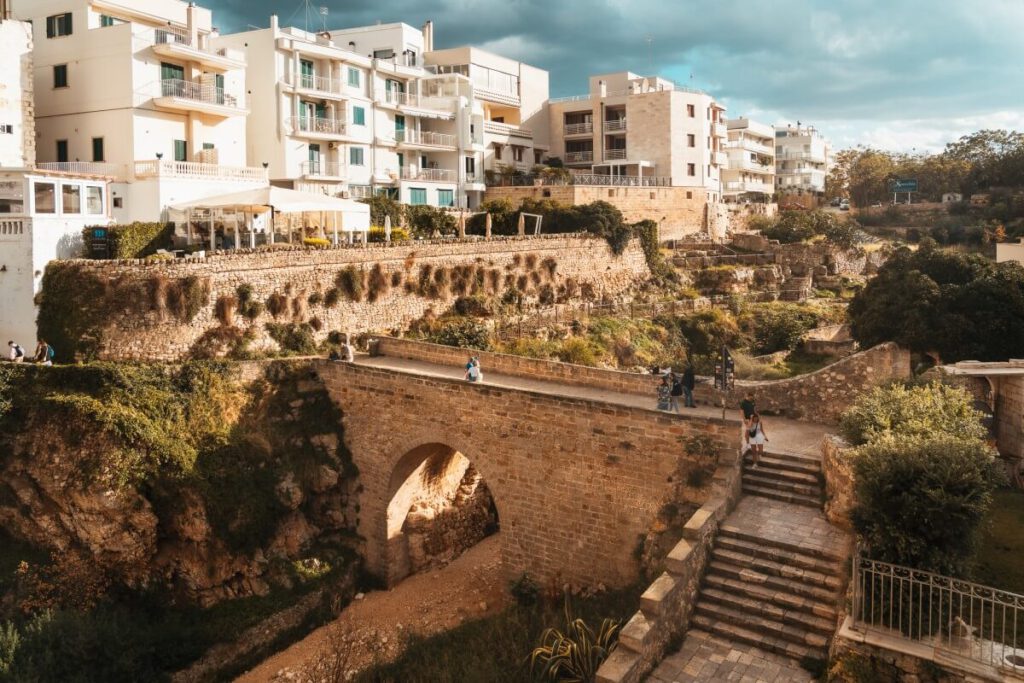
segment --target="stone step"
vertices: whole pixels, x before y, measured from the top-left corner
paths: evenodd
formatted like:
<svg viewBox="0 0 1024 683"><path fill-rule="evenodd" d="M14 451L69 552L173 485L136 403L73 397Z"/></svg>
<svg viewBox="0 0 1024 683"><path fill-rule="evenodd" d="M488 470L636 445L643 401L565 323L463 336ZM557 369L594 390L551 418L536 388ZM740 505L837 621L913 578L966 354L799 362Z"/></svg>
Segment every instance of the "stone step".
<svg viewBox="0 0 1024 683"><path fill-rule="evenodd" d="M709 601L701 600L696 604L695 613L704 615L715 621L728 623L758 635L760 639L777 642L785 652L785 644L792 644L824 653L830 636L808 631L802 627L739 610Z"/></svg>
<svg viewBox="0 0 1024 683"><path fill-rule="evenodd" d="M736 538L758 544L765 545L801 554L830 560L841 563L847 561L847 555L842 551L817 547L807 547L794 542L790 542L766 538L730 523L727 519L720 527L719 534L723 537Z"/></svg>
<svg viewBox="0 0 1024 683"><path fill-rule="evenodd" d="M786 609L776 604L760 600L749 595L707 587L700 594L700 603L706 602L718 605L747 616L769 620L799 629L809 634L817 634L826 640L832 637L836 626L836 622L806 612ZM808 642L805 637L804 644Z"/></svg>
<svg viewBox="0 0 1024 683"><path fill-rule="evenodd" d="M718 536L715 547L727 551L765 559L829 575L841 575L845 570L844 564L828 558L822 558L811 554L773 547L763 543L725 536Z"/></svg>
<svg viewBox="0 0 1024 683"><path fill-rule="evenodd" d="M761 474L761 469L745 469L742 481L745 486L750 485L766 489L799 494L821 500L821 487L815 482L814 484L802 483L768 477Z"/></svg>
<svg viewBox="0 0 1024 683"><path fill-rule="evenodd" d="M742 552L737 552L720 547L715 547L712 552L712 558L717 561L725 562L734 566L750 570L758 574L769 575L797 581L802 583L819 587L828 591L838 591L842 584L840 577L832 573L831 567L819 569L807 569L766 558L749 555Z"/></svg>
<svg viewBox="0 0 1024 683"><path fill-rule="evenodd" d="M767 488L749 485L745 481L742 487L743 493L750 495L754 495L794 504L801 505L818 509L822 509L822 502L820 497L813 497L797 493L793 493L777 490L773 488Z"/></svg>
<svg viewBox="0 0 1024 683"><path fill-rule="evenodd" d="M766 453L759 460L759 469L781 470L816 475L821 472L821 467L819 462L810 459L775 455ZM746 466L753 462L749 453L744 458L744 465Z"/></svg>
<svg viewBox="0 0 1024 683"><path fill-rule="evenodd" d="M797 663L803 658L821 659L825 657L821 649L784 640L775 636L766 635L728 621L719 620L716 615L711 615L700 612L699 605L691 620L692 625L726 640L750 645L780 655L791 658Z"/></svg>
<svg viewBox="0 0 1024 683"><path fill-rule="evenodd" d="M763 478L783 482L787 482L820 487L821 481L819 475L780 469L775 469L761 465L757 468L753 468L748 465L743 468L744 475L750 474Z"/></svg>
<svg viewBox="0 0 1024 683"><path fill-rule="evenodd" d="M775 605L789 611L800 612L828 620L835 625L837 613L836 599L825 601L797 594L791 586L783 589L770 587L766 584L757 584L738 580L717 574L707 574L704 579L704 588L710 588L729 593L746 596L764 603Z"/></svg>

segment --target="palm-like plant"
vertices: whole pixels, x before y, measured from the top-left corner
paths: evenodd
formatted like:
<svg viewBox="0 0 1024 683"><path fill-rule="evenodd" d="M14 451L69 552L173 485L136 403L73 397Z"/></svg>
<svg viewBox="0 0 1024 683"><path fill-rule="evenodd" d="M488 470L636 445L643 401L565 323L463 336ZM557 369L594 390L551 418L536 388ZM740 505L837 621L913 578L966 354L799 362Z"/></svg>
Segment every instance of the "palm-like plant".
<svg viewBox="0 0 1024 683"><path fill-rule="evenodd" d="M541 636L540 645L533 650L531 657L531 670L536 672L541 680L571 683L592 683L601 664L616 647L621 622L605 618L596 633L580 618L573 619L566 599L565 612L566 626L564 631L554 628L547 628Z"/></svg>

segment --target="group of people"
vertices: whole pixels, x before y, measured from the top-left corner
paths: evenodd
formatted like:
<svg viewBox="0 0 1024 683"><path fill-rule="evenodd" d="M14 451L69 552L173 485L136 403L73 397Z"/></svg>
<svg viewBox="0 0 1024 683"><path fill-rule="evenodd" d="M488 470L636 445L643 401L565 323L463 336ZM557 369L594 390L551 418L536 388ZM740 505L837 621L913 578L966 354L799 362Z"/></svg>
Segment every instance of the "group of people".
<svg viewBox="0 0 1024 683"><path fill-rule="evenodd" d="M21 345L12 340L8 341L9 353L8 361L18 363L27 362L31 362L47 366L52 366L55 354L53 348L43 339L39 339L33 356L30 359Z"/></svg>
<svg viewBox="0 0 1024 683"><path fill-rule="evenodd" d="M483 382L483 377L479 357L477 356L471 356L468 360L465 367L465 380L472 382Z"/></svg>
<svg viewBox="0 0 1024 683"><path fill-rule="evenodd" d="M657 372L663 376L658 388L658 410L680 412L679 398L683 396L685 408L695 408L694 393L696 378L694 368L688 364L683 373L679 374L670 369L657 368Z"/></svg>
<svg viewBox="0 0 1024 683"><path fill-rule="evenodd" d="M752 468L757 468L764 451L764 444L768 439L765 434L763 420L757 411L753 393L748 392L745 397L739 404L743 414L744 426L744 443L751 452L752 456Z"/></svg>

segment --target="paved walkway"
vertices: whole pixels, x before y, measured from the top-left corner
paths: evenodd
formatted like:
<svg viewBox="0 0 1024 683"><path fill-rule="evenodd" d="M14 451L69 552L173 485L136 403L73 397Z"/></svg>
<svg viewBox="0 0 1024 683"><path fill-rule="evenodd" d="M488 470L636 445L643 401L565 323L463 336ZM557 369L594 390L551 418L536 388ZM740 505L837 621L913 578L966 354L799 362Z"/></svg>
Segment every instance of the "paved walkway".
<svg viewBox="0 0 1024 683"><path fill-rule="evenodd" d="M729 681L739 681L743 683L812 683L813 677L790 659L744 644L731 642L697 629L690 629L680 650L664 659L654 672L646 679L650 683L687 683Z"/></svg>
<svg viewBox="0 0 1024 683"><path fill-rule="evenodd" d="M597 401L645 409L653 409L656 402L652 383L652 392L650 396L619 392L579 385L540 380L490 372L484 367L484 383L493 386L529 391L551 395ZM770 440L767 450L818 459L820 455L820 445L823 437L830 432L829 428L816 424L769 416L764 419L764 428ZM385 356L372 356L358 355L356 359L356 364L398 371L417 375L460 380L464 378L464 368ZM684 414L705 418L722 418L722 409L701 406L693 409L681 409ZM739 409L726 410L726 418L737 420L742 418Z"/></svg>

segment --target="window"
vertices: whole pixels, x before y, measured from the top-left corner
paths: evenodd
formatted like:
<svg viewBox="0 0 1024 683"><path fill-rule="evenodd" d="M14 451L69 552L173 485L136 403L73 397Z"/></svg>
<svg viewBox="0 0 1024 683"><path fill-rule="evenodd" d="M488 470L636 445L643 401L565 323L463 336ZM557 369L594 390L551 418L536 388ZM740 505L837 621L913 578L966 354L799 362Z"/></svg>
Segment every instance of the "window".
<svg viewBox="0 0 1024 683"><path fill-rule="evenodd" d="M695 170L695 164L693 163L688 163L687 166L687 172L688 176L692 176L691 177L696 175Z"/></svg>
<svg viewBox="0 0 1024 683"><path fill-rule="evenodd" d="M524 153L523 155L524 148L520 146L512 146L513 153L513 157L514 161L518 162L522 162L524 157Z"/></svg>
<svg viewBox="0 0 1024 683"><path fill-rule="evenodd" d="M393 49L387 48L388 49L373 50L373 57L376 59L392 59L395 54Z"/></svg>
<svg viewBox="0 0 1024 683"><path fill-rule="evenodd" d="M687 146L691 148L695 148L695 135L693 134L687 134Z"/></svg>
<svg viewBox="0 0 1024 683"><path fill-rule="evenodd" d="M119 209L123 208L123 197L114 197L112 201L113 208Z"/></svg>
<svg viewBox="0 0 1024 683"><path fill-rule="evenodd" d="M692 191L687 191L686 194L686 198L688 199L692 199Z"/></svg>
<svg viewBox="0 0 1024 683"><path fill-rule="evenodd" d="M353 124L355 125L366 126L365 108L356 106L357 107L353 107ZM397 121L396 126L397 128Z"/></svg>
<svg viewBox="0 0 1024 683"><path fill-rule="evenodd" d="M695 116L695 106L691 104L687 104L687 114L690 118L694 118Z"/></svg>
<svg viewBox="0 0 1024 683"><path fill-rule="evenodd" d="M300 60L301 87L306 88L314 88L315 76L314 64L311 60Z"/></svg>
<svg viewBox="0 0 1024 683"><path fill-rule="evenodd" d="M405 116L401 115L395 115L395 132L397 137L404 133L406 121Z"/></svg>
<svg viewBox="0 0 1024 683"><path fill-rule="evenodd" d="M494 158L499 161L503 158L503 146L498 143L492 143L494 151Z"/></svg>
<svg viewBox="0 0 1024 683"><path fill-rule="evenodd" d="M104 148L104 138L100 137L94 137L92 140L92 160L95 162L101 162L105 161Z"/></svg>
<svg viewBox="0 0 1024 683"><path fill-rule="evenodd" d="M68 144L68 140L56 140L56 156L58 162L69 162Z"/></svg>
<svg viewBox="0 0 1024 683"><path fill-rule="evenodd" d="M427 193L425 188L410 188L410 204L415 205L427 205Z"/></svg>
<svg viewBox="0 0 1024 683"><path fill-rule="evenodd" d="M53 88L63 88L68 87L67 64L53 65Z"/></svg>
<svg viewBox="0 0 1024 683"><path fill-rule="evenodd" d="M0 134L13 134L14 130L13 124L0 124Z"/></svg>
<svg viewBox="0 0 1024 683"><path fill-rule="evenodd" d="M50 182L36 182L34 185L34 213L40 214L52 214L56 213L56 187L54 183Z"/></svg>
<svg viewBox="0 0 1024 683"><path fill-rule="evenodd" d="M46 34L47 38L52 38L70 35L72 34L72 15L70 12L51 16L46 18Z"/></svg>
<svg viewBox="0 0 1024 683"><path fill-rule="evenodd" d="M454 207L454 195L453 190L447 189L438 189L438 206L443 207Z"/></svg>
<svg viewBox="0 0 1024 683"><path fill-rule="evenodd" d="M407 58L406 59L406 66L417 66L417 54L414 50L410 49L406 51Z"/></svg>
<svg viewBox="0 0 1024 683"><path fill-rule="evenodd" d="M214 143L206 143L204 142L202 146L203 151L204 150L210 150L215 149L215 147Z"/></svg>
<svg viewBox="0 0 1024 683"><path fill-rule="evenodd" d="M187 144L185 140L173 140L174 152L174 161L187 161Z"/></svg>
<svg viewBox="0 0 1024 683"><path fill-rule="evenodd" d="M20 180L0 181L0 214L20 214L24 212L24 183Z"/></svg>
<svg viewBox="0 0 1024 683"><path fill-rule="evenodd" d="M114 17L107 15L100 15L100 27L105 27L114 26L116 22Z"/></svg>
<svg viewBox="0 0 1024 683"><path fill-rule="evenodd" d="M357 166L364 166L364 148L360 147L349 147L349 159L350 165Z"/></svg>
<svg viewBox="0 0 1024 683"><path fill-rule="evenodd" d="M98 186L86 186L86 213L92 215L101 215L104 213L103 192L103 188Z"/></svg>
<svg viewBox="0 0 1024 683"><path fill-rule="evenodd" d="M542 163L542 159L543 153L539 150L535 150L534 153L534 163L538 165Z"/></svg>
<svg viewBox="0 0 1024 683"><path fill-rule="evenodd" d="M62 213L67 214L80 214L82 209L81 204L81 185L61 184L62 202Z"/></svg>
<svg viewBox="0 0 1024 683"><path fill-rule="evenodd" d="M360 87L361 81L361 75L359 70L355 68L348 67L347 76L347 81L349 86Z"/></svg>
<svg viewBox="0 0 1024 683"><path fill-rule="evenodd" d="M475 176L476 172L476 157L465 157L465 169L467 176Z"/></svg>

